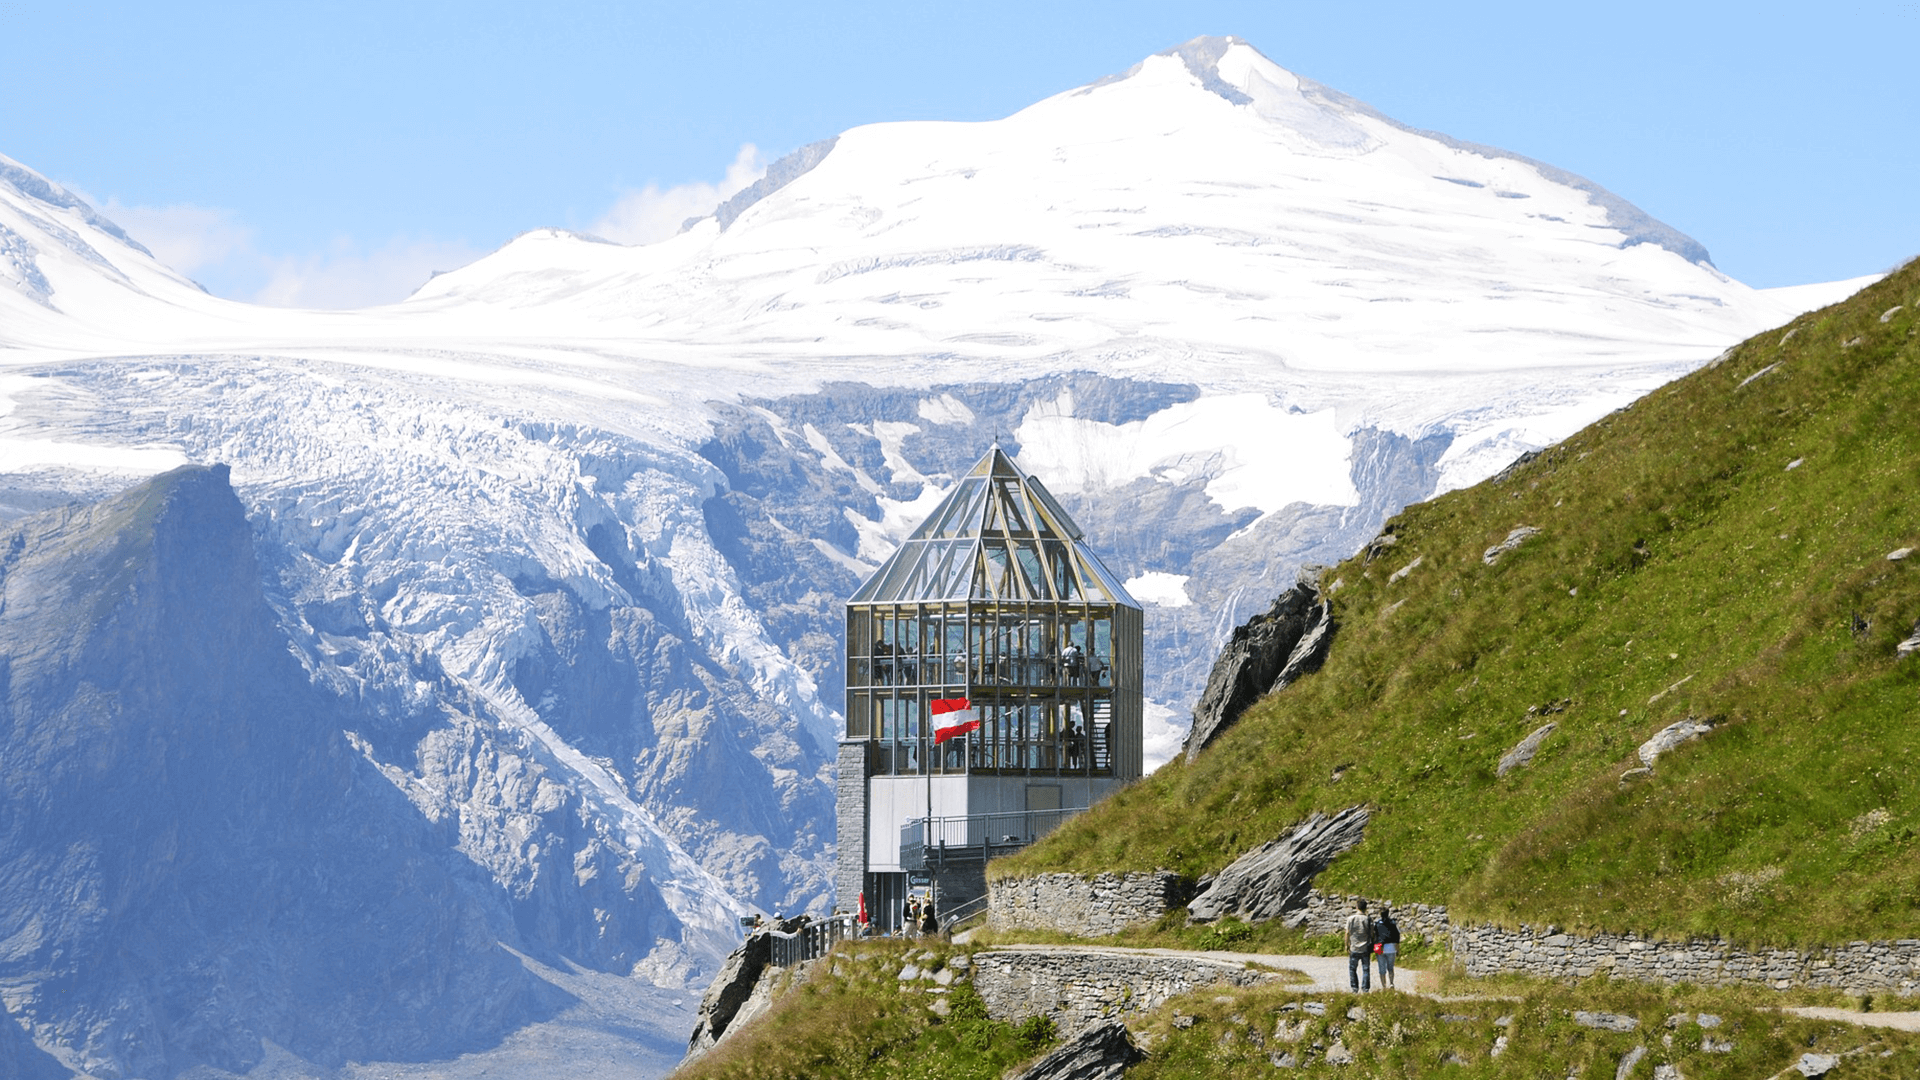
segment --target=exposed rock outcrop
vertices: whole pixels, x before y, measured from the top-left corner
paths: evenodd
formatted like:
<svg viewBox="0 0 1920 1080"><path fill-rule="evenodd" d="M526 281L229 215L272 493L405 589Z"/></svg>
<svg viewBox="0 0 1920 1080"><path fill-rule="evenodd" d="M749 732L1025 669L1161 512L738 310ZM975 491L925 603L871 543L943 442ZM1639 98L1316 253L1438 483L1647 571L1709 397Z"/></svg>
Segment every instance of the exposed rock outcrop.
<svg viewBox="0 0 1920 1080"><path fill-rule="evenodd" d="M1496 776L1503 777L1513 770L1529 765L1535 756L1540 745L1557 727L1557 722L1549 722L1530 734L1500 759L1496 769Z"/></svg>
<svg viewBox="0 0 1920 1080"><path fill-rule="evenodd" d="M1920 651L1920 621L1916 621L1909 637L1896 645L1896 655L1904 658Z"/></svg>
<svg viewBox="0 0 1920 1080"><path fill-rule="evenodd" d="M1542 532L1538 527L1522 525L1513 529L1503 541L1486 549L1483 555L1483 562L1489 566L1495 565L1503 555L1517 548L1529 538Z"/></svg>
<svg viewBox="0 0 1920 1080"><path fill-rule="evenodd" d="M1015 1076L1017 1080L1118 1080L1128 1067L1144 1059L1146 1055L1136 1046L1124 1025L1116 1021L1087 1029Z"/></svg>
<svg viewBox="0 0 1920 1080"><path fill-rule="evenodd" d="M1364 805L1355 805L1332 816L1317 813L1285 835L1242 857L1226 868L1187 906L1191 920L1204 923L1234 914L1252 923L1282 917L1304 908L1312 880L1337 856L1361 842L1370 813Z"/></svg>
<svg viewBox="0 0 1920 1080"><path fill-rule="evenodd" d="M1639 747L1637 753L1639 759L1645 767L1652 768L1659 757L1681 745L1699 738L1710 732L1714 725L1712 720L1689 717L1667 726Z"/></svg>
<svg viewBox="0 0 1920 1080"><path fill-rule="evenodd" d="M1189 762L1237 721L1249 706L1263 695L1279 690L1319 667L1325 659L1336 627L1328 602L1318 584L1303 580L1276 598L1271 608L1235 629L1213 665L1206 686L1194 710L1192 727L1184 751Z"/></svg>
<svg viewBox="0 0 1920 1080"><path fill-rule="evenodd" d="M712 1049L736 1023L751 1019L755 1012L749 1005L772 963L772 928L791 934L802 924L802 919L794 918L752 933L727 959L720 972L704 994L683 1064L696 1059Z"/></svg>

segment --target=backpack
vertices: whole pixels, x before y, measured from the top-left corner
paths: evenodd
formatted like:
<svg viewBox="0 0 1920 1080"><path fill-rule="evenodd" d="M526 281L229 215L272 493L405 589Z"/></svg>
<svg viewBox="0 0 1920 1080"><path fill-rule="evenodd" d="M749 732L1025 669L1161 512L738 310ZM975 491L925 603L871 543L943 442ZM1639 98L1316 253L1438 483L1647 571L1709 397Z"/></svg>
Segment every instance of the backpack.
<svg viewBox="0 0 1920 1080"><path fill-rule="evenodd" d="M1398 926L1390 916L1383 916L1375 925L1374 940L1382 944L1398 944L1401 940L1401 936Z"/></svg>

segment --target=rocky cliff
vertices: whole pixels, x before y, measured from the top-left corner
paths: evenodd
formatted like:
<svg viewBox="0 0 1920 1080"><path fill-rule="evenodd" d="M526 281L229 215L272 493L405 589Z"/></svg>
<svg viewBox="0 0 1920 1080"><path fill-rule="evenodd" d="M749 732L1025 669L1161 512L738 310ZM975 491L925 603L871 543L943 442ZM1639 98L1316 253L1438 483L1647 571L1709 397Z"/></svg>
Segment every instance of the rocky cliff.
<svg viewBox="0 0 1920 1080"><path fill-rule="evenodd" d="M251 531L223 467L180 469L99 504L36 515L0 532L0 985L14 1022L0 1024L0 1055L9 1076L73 1070L99 1076L164 1078L201 1065L242 1072L261 1060L265 1039L315 1063L442 1056L487 1046L508 1028L548 1016L562 1003L498 944L514 935L509 906L480 871L455 853L456 823L430 823L406 811L404 796L355 750L338 698L313 686L291 654L262 593Z"/></svg>

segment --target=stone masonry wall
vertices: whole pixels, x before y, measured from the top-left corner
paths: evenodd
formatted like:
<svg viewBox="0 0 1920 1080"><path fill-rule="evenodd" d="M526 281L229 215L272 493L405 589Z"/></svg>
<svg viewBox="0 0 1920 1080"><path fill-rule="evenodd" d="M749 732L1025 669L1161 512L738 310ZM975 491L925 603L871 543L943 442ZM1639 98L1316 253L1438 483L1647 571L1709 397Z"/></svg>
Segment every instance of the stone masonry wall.
<svg viewBox="0 0 1920 1080"><path fill-rule="evenodd" d="M1132 926L1152 923L1186 899L1181 877L1169 871L1104 873L1090 879L1079 874L1055 873L989 882L989 928L993 930L1047 930L1092 937L1109 936Z"/></svg>
<svg viewBox="0 0 1920 1080"><path fill-rule="evenodd" d="M1315 935L1340 934L1344 929L1346 920L1353 910L1354 896L1325 893L1310 889L1306 906L1285 917L1286 923ZM1419 936L1431 939L1445 936L1452 931L1445 905L1403 904L1368 896L1369 914L1377 915L1381 904L1387 904L1404 937Z"/></svg>
<svg viewBox="0 0 1920 1080"><path fill-rule="evenodd" d="M1525 927L1518 931L1486 925L1453 929L1452 950L1469 974L1520 973L1546 977L1587 977L1599 974L1645 982L1721 985L1759 984L1778 989L1813 987L1855 992L1888 991L1904 996L1920 993L1920 939L1885 942L1858 942L1825 950L1742 950L1718 941L1661 942L1629 934L1602 933L1590 936L1542 932Z"/></svg>
<svg viewBox="0 0 1920 1080"><path fill-rule="evenodd" d="M1236 963L1197 958L1037 949L983 952L973 956L973 983L995 1019L1016 1022L1035 1015L1048 1015L1064 1036L1104 1020L1152 1010L1173 997L1204 986L1222 984L1243 987L1278 978L1274 973L1251 970Z"/></svg>
<svg viewBox="0 0 1920 1080"><path fill-rule="evenodd" d="M864 890L868 834L867 801L867 744L863 741L846 741L838 746L836 784L837 860L834 878L836 907L849 912L858 911L860 893Z"/></svg>
<svg viewBox="0 0 1920 1080"><path fill-rule="evenodd" d="M1452 924L1446 906L1388 902L1404 935L1449 939L1452 954L1472 976L1511 973L1551 977L1589 977L1600 974L1643 982L1826 988L1851 992L1891 992L1901 996L1920 995L1920 939L1868 942L1815 950L1747 950L1714 940L1668 942L1627 934L1603 933L1586 936L1525 927L1515 931L1487 924L1463 927ZM1054 874L991 883L989 925L997 929L1045 929L1090 936L1108 936L1129 925L1152 922L1183 901L1176 875L1163 871L1155 873L1105 874L1091 880L1076 875ZM1287 922L1312 934L1338 934L1352 908L1353 897L1314 889L1303 908L1287 917ZM1383 901L1368 896L1370 911Z"/></svg>

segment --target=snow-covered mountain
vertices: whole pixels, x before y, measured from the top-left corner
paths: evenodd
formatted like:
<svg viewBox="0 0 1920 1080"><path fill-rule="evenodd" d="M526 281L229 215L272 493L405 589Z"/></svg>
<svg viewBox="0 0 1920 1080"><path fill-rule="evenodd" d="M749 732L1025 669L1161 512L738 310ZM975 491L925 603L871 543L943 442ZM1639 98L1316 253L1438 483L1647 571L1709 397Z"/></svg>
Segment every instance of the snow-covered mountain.
<svg viewBox="0 0 1920 1080"><path fill-rule="evenodd" d="M711 973L740 910L820 907L829 895L842 600L992 440L1044 478L1149 608L1149 690L1160 722L1149 756L1168 756L1219 639L1309 562L1345 556L1403 504L1483 477L1766 327L1850 289L1757 292L1714 270L1701 246L1587 181L1517 156L1410 129L1280 68L1237 39L1202 39L993 123L879 123L806 148L671 241L633 248L552 230L534 231L392 306L346 313L262 309L209 297L65 190L0 158L0 501L15 514L106 494L180 464L225 462L252 526L266 603L311 684L335 699L353 751L494 884L523 944L587 967L675 984ZM0 952L0 986L24 977L19 956Z"/></svg>

